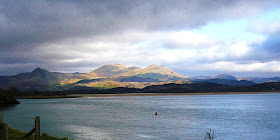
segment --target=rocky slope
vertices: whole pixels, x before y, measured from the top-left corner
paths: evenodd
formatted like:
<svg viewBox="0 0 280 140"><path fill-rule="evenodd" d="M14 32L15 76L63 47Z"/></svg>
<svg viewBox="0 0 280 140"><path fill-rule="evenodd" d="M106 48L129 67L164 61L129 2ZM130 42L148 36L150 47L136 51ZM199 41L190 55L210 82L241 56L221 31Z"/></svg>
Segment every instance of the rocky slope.
<svg viewBox="0 0 280 140"><path fill-rule="evenodd" d="M81 86L102 88L125 87L144 87L153 84L163 82L167 82L181 80L185 80L190 77L180 75L164 66L152 65L145 68L140 68L135 66L129 67L123 65L117 64L108 64L100 67L88 73L81 73L69 74L54 72L49 72L48 70L37 68L31 72L23 73L12 76L0 76L0 89L7 89L10 87L14 87L20 90L27 91L54 91L65 90L72 87L77 86Z"/></svg>
<svg viewBox="0 0 280 140"><path fill-rule="evenodd" d="M50 72L44 69L38 68L37 68L31 72L23 73L18 74L13 76L1 76L0 79L0 88L3 89L7 89L10 87L15 87L20 90L29 91L41 90L42 91L56 90L60 90L61 88L60 84L63 80L72 78L72 75L70 74L66 74L54 72Z"/></svg>

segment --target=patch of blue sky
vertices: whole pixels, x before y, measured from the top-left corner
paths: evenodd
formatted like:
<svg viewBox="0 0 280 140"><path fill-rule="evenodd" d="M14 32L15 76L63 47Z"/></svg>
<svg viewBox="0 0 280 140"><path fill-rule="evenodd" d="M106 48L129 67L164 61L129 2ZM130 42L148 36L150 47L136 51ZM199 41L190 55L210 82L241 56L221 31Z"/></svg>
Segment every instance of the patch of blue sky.
<svg viewBox="0 0 280 140"><path fill-rule="evenodd" d="M206 25L198 29L192 30L195 32L206 36L211 39L219 40L227 42L244 41L249 42L253 42L260 39L266 38L266 35L250 31L249 26L253 26L249 23L255 21L259 21L264 23L268 26L274 23L280 22L280 9L272 9L257 15L248 18L244 18L235 20L227 20L220 22L210 22Z"/></svg>
<svg viewBox="0 0 280 140"><path fill-rule="evenodd" d="M278 22L280 22L280 10L279 8L277 9L273 9L266 12L260 15L252 17L251 19L250 17L250 20L254 20L266 22L264 23L268 24L272 24Z"/></svg>
<svg viewBox="0 0 280 140"><path fill-rule="evenodd" d="M135 43L134 42L133 46L139 48L144 48L148 46L151 46L152 45L150 41L140 41Z"/></svg>
<svg viewBox="0 0 280 140"><path fill-rule="evenodd" d="M264 37L263 35L248 31L248 19L239 19L237 20L229 20L221 22L211 22L204 26L198 29L193 30L194 32L207 36L208 38L222 41L229 42L243 41L250 42L257 40Z"/></svg>

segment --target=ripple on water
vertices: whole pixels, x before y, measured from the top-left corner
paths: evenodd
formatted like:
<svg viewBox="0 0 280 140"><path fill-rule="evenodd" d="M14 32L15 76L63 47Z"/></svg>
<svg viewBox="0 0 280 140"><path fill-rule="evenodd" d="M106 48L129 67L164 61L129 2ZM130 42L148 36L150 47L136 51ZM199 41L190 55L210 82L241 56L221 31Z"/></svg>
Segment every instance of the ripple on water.
<svg viewBox="0 0 280 140"><path fill-rule="evenodd" d="M69 131L73 132L76 140L80 139L83 140L109 140L113 139L112 134L109 132L107 132L103 130L93 127L80 126L76 125L68 125L70 126L65 126L64 130L65 128L68 132Z"/></svg>

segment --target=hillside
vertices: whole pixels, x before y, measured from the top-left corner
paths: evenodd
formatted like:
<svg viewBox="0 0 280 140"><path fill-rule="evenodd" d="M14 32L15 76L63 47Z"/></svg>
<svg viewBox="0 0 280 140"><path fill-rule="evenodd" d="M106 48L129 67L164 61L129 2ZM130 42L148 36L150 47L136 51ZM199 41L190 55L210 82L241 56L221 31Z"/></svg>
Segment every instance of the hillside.
<svg viewBox="0 0 280 140"><path fill-rule="evenodd" d="M124 65L118 64L107 64L109 65L105 65L98 68L88 73L79 75L76 76L77 79L91 79L104 78L108 78L112 76L114 76L131 71L134 70L139 69L141 69L135 66L129 67L128 67Z"/></svg>
<svg viewBox="0 0 280 140"><path fill-rule="evenodd" d="M227 74L222 74L218 75L212 76L213 79L222 79L233 80L237 80L237 78L231 75Z"/></svg>
<svg viewBox="0 0 280 140"><path fill-rule="evenodd" d="M213 83L220 84L226 86L251 86L256 84L251 81L279 81L279 77L271 78L263 79L265 78L253 78L249 80L237 80L234 76L227 74L223 74L210 77L202 79L196 79L186 76L181 75L170 69L164 66L154 65L150 65L145 68L140 68L135 66L129 67L119 64L108 64L100 67L88 73L76 73L68 74L56 72L51 72L47 70L40 68L36 68L31 72L21 73L16 75L10 76L0 76L0 89L7 89L11 87L14 87L22 91L52 91L75 90L92 88L99 89L110 89L119 87L128 88L138 88L142 89L148 86L159 85L174 83L179 84L186 83L198 85L201 83Z"/></svg>
<svg viewBox="0 0 280 140"><path fill-rule="evenodd" d="M98 68L89 73L81 75L78 77L82 79L81 80L76 82L77 83L72 83L72 84L71 88L75 86L82 86L89 87L102 88L125 87L130 87L143 88L149 85L153 85L158 83L182 80L188 80L189 77L185 76L183 76L171 70L164 66L152 65L149 66L145 68L133 67L127 67L123 65L117 64L112 64L108 65L105 65Z"/></svg>
<svg viewBox="0 0 280 140"><path fill-rule="evenodd" d="M242 79L250 81L257 83L272 82L276 82L280 81L280 77L265 78L253 77L249 78L242 78Z"/></svg>
<svg viewBox="0 0 280 140"><path fill-rule="evenodd" d="M150 73L156 73L162 75L174 76L176 77L187 78L189 77L183 76L177 73L172 70L171 70L164 66L153 65L149 65L148 67L141 69L137 69L124 73L118 76L132 76L145 74Z"/></svg>
<svg viewBox="0 0 280 140"><path fill-rule="evenodd" d="M221 75L209 76L205 76L200 79L195 79L191 81L195 83L207 82L220 84L232 86L250 86L255 84L254 82L246 80L237 80L237 78L232 75L226 74L219 74Z"/></svg>
<svg viewBox="0 0 280 140"><path fill-rule="evenodd" d="M128 67L123 65L117 64L109 64L111 65L106 65L102 66L97 69L96 69L93 71L89 73L94 74L99 77L109 77L124 73L138 69L141 69L137 67Z"/></svg>
<svg viewBox="0 0 280 140"><path fill-rule="evenodd" d="M232 86L250 86L255 84L254 82L245 80L239 80L241 81L236 80L226 79L197 79L199 80L195 80L191 82L198 83L207 82L220 84Z"/></svg>
<svg viewBox="0 0 280 140"><path fill-rule="evenodd" d="M166 82L182 80L188 80L189 77L181 75L171 70L164 66L152 65L145 68L140 68L135 66L131 67L128 67L124 65L116 64L108 64L100 67L88 73L78 73L68 74L55 72L51 72L47 70L40 68L36 68L31 72L21 73L16 75L10 76L0 76L0 89L7 89L10 87L14 87L20 90L25 91L55 91L66 90L73 87L77 86L94 87L92 88L104 89L118 87L132 87L143 88L150 85L158 84L162 84L162 82Z"/></svg>
<svg viewBox="0 0 280 140"><path fill-rule="evenodd" d="M50 72L44 69L38 68L37 68L31 72L23 73L18 74L13 76L1 76L0 79L0 88L4 89L8 89L10 87L15 87L20 90L31 91L39 90L41 91L60 90L61 90L61 88L60 84L63 80L71 78L73 76L70 74L66 74L54 72Z"/></svg>

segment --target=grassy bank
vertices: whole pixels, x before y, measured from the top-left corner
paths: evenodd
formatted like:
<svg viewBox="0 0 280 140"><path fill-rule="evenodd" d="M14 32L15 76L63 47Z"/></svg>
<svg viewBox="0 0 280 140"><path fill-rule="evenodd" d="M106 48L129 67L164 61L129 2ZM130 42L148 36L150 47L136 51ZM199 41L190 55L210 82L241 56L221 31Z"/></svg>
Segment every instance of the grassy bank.
<svg viewBox="0 0 280 140"><path fill-rule="evenodd" d="M8 132L9 134L9 139L19 139L23 138L26 134L26 133L15 129L9 128ZM42 133L40 139L41 140L68 140L68 138L67 137L63 138L59 138L51 136L45 133ZM35 136L33 135L29 137L23 140L35 140Z"/></svg>

